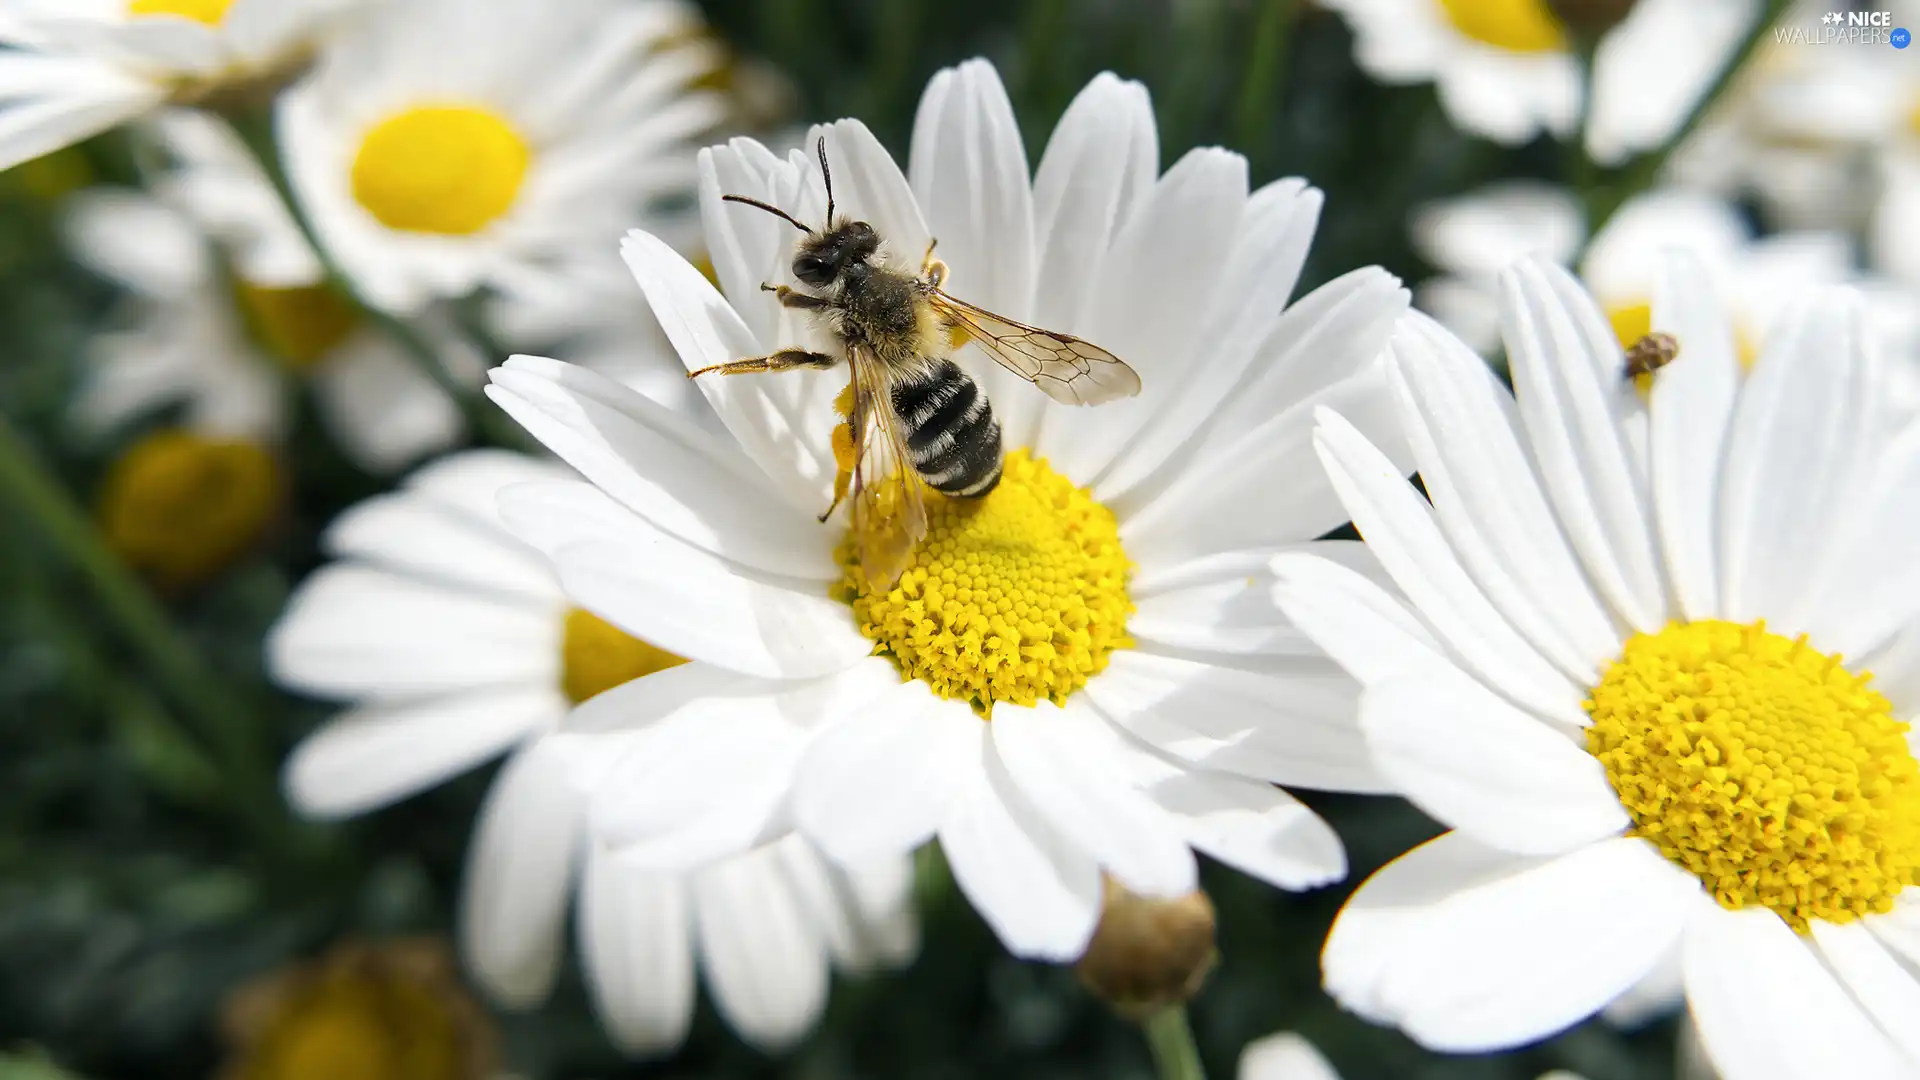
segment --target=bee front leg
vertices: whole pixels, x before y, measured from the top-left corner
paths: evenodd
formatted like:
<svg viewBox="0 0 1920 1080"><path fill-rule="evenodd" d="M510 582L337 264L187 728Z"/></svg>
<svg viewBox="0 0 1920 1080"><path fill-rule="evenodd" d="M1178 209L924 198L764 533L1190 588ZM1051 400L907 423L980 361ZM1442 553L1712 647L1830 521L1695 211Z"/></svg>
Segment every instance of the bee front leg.
<svg viewBox="0 0 1920 1080"><path fill-rule="evenodd" d="M709 366L688 372L689 379L710 373L729 375L752 373L776 372L801 368L827 369L832 367L838 362L836 358L820 353L794 348L787 348L766 356L749 358Z"/></svg>
<svg viewBox="0 0 1920 1080"><path fill-rule="evenodd" d="M774 285L763 283L761 289L775 293L777 300L785 307L803 310L818 310L835 306L830 300L800 292L784 285Z"/></svg>

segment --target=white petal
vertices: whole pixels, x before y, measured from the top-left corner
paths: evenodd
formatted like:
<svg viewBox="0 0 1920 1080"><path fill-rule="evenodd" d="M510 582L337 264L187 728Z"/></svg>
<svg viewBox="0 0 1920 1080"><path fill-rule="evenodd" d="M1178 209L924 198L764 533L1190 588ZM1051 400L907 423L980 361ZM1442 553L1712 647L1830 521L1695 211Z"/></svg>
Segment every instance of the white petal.
<svg viewBox="0 0 1920 1080"><path fill-rule="evenodd" d="M383 806L435 785L497 755L523 739L553 727L565 713L566 703L557 686L522 688L492 686L465 694L366 706L341 714L301 742L289 755L282 773L288 799L299 814L326 818L346 816Z"/></svg>
<svg viewBox="0 0 1920 1080"><path fill-rule="evenodd" d="M696 873L691 881L702 974L724 1019L748 1042L768 1052L785 1048L809 1031L826 1005L829 975L825 944L805 914L783 871L778 848L769 846L716 864Z"/></svg>
<svg viewBox="0 0 1920 1080"><path fill-rule="evenodd" d="M1033 208L1039 257L1032 321L1039 325L1077 333L1086 331L1100 269L1113 237L1152 188L1158 171L1159 149L1152 107L1145 86L1102 72L1077 94L1060 119L1041 159L1033 183Z"/></svg>
<svg viewBox="0 0 1920 1080"><path fill-rule="evenodd" d="M1282 1032L1253 1041L1243 1049L1237 1067L1237 1080L1341 1080L1331 1065L1305 1038L1290 1032Z"/></svg>
<svg viewBox="0 0 1920 1080"><path fill-rule="evenodd" d="M1811 1080L1832 1076L1836 1062L1845 1062L1848 1078L1883 1080L1913 1076L1914 1063L1900 1054L1819 960L1811 946L1769 910L1760 907L1731 912L1701 898L1686 927L1684 961L1689 1006L1707 1053L1725 1080L1764 1078Z"/></svg>
<svg viewBox="0 0 1920 1080"><path fill-rule="evenodd" d="M942 824L939 839L959 889L1016 958L1062 962L1078 959L1092 935L1101 910L1102 886L1098 864L1066 843L1023 800L987 740L982 747L983 765Z"/></svg>
<svg viewBox="0 0 1920 1080"><path fill-rule="evenodd" d="M1886 949L1865 924L1858 921L1842 924L1816 920L1811 926L1811 935L1828 967L1845 985L1861 1008L1877 1021L1882 1032L1920 1068L1920 986L1920 972L1903 966L1900 960Z"/></svg>
<svg viewBox="0 0 1920 1080"><path fill-rule="evenodd" d="M1127 621L1127 632L1147 649L1175 655L1276 656L1317 656L1321 651L1273 605L1270 597L1274 580L1270 567L1275 556L1290 551L1330 557L1385 579L1384 572L1364 545L1350 541L1317 541L1298 545L1221 553L1141 571L1128 584L1136 609Z"/></svg>
<svg viewBox="0 0 1920 1080"><path fill-rule="evenodd" d="M899 685L862 705L812 739L798 767L792 810L796 826L833 858L847 865L912 851L931 838L978 763L986 725L962 703L936 698L921 681Z"/></svg>
<svg viewBox="0 0 1920 1080"><path fill-rule="evenodd" d="M1103 716L1151 745L1195 765L1271 782L1325 790L1381 793L1392 790L1374 764L1356 721L1358 685L1331 665L1302 658L1286 674L1265 674L1137 650L1116 651L1107 670L1091 679L1084 693Z"/></svg>
<svg viewBox="0 0 1920 1080"><path fill-rule="evenodd" d="M1519 635L1474 583L1437 526L1431 510L1387 458L1339 415L1322 409L1314 439L1323 464L1364 539L1446 645L1494 687L1540 714L1577 725L1583 722L1583 692Z"/></svg>
<svg viewBox="0 0 1920 1080"><path fill-rule="evenodd" d="M819 502L828 489L834 470L825 430L798 431L799 417L776 401L777 388L771 382L806 378L799 372L745 378L703 377L697 384L748 460L764 471L780 497L797 509ZM758 339L701 273L664 242L642 232L632 232L623 240L620 251L646 296L659 323L688 370L766 353L780 343Z"/></svg>
<svg viewBox="0 0 1920 1080"><path fill-rule="evenodd" d="M1427 813L1493 847L1522 854L1555 854L1618 834L1631 824L1598 759L1575 744L1564 729L1557 729L1516 708L1461 673L1437 670L1371 685L1361 699L1360 722L1384 772L1410 800Z"/></svg>
<svg viewBox="0 0 1920 1080"><path fill-rule="evenodd" d="M1807 631L1823 588L1837 570L1838 540L1863 480L1866 455L1877 426L1861 421L1872 414L1873 381L1862 340L1858 303L1846 294L1833 290L1806 299L1775 329L1742 392L1729 427L1719 506L1723 617L1743 623L1765 618L1780 633ZM1816 646L1828 650L1835 646L1817 640Z"/></svg>
<svg viewBox="0 0 1920 1080"><path fill-rule="evenodd" d="M133 80L101 67L87 73L89 78L98 77L101 83L82 92L58 93L23 103L13 101L0 115L0 170L5 170L92 137L131 120L161 104L167 91L161 86ZM20 60L9 49L8 62Z"/></svg>
<svg viewBox="0 0 1920 1080"><path fill-rule="evenodd" d="M179 299L188 291L203 286L211 272L211 253L206 238L191 220L167 204L137 191L101 186L78 192L67 202L60 220L64 242L75 259L88 269L138 293L158 298Z"/></svg>
<svg viewBox="0 0 1920 1080"><path fill-rule="evenodd" d="M1675 252L1663 263L1654 292L1653 328L1673 335L1681 345L1680 355L1654 378L1650 405L1651 487L1664 552L1678 605L1690 620L1713 618L1721 612L1716 551L1717 491L1727 432L1740 378L1731 322L1702 262L1691 253Z"/></svg>
<svg viewBox="0 0 1920 1080"><path fill-rule="evenodd" d="M453 588L501 595L535 608L557 608L562 601L557 583L543 558L504 531L408 492L395 492L364 500L343 513L328 526L322 542L327 553L337 559L358 558L405 576L442 582Z"/></svg>
<svg viewBox="0 0 1920 1080"><path fill-rule="evenodd" d="M899 258L917 268L917 260L925 250L930 234L909 182L879 140L859 120L841 120L815 129L810 136L825 135L837 214L869 222L893 246ZM814 139L809 137L807 150L812 153Z"/></svg>
<svg viewBox="0 0 1920 1080"><path fill-rule="evenodd" d="M491 373L490 396L527 429L591 481L654 526L702 550L771 574L825 579L832 571L833 531L778 500L762 476L732 447L699 426L640 395L583 368L518 356Z"/></svg>
<svg viewBox="0 0 1920 1080"><path fill-rule="evenodd" d="M770 678L804 678L840 670L871 652L871 642L859 634L849 607L827 596L823 586L747 570L659 531L590 485L574 482L519 485L501 494L501 510L519 538L548 553L566 591L577 603L633 635L679 655Z"/></svg>
<svg viewBox="0 0 1920 1080"><path fill-rule="evenodd" d="M1222 774L1170 769L1163 777L1142 790L1159 805L1182 821L1187 840L1194 848L1256 878L1285 889L1304 890L1344 879L1348 865L1340 839L1326 822L1289 795L1272 786Z"/></svg>
<svg viewBox="0 0 1920 1080"><path fill-rule="evenodd" d="M1005 768L1035 811L1127 888L1140 895L1171 898L1185 895L1196 887L1196 867L1189 847L1171 817L1119 780L1105 765L1103 750L1086 735L1104 722L1083 708L1062 709L1047 701L1031 707L996 705L990 729L994 747Z"/></svg>
<svg viewBox="0 0 1920 1080"><path fill-rule="evenodd" d="M1411 851L1364 882L1335 921L1322 957L1328 991L1344 1006L1378 1022L1396 1024L1422 1046L1445 1053L1504 1050L1552 1035L1596 1012L1643 977L1676 942L1699 886L1639 839L1614 839L1548 860L1531 860L1493 851L1458 833L1450 833Z"/></svg>
<svg viewBox="0 0 1920 1080"><path fill-rule="evenodd" d="M374 473L391 473L429 453L447 448L458 439L465 422L454 402L435 381L411 362L397 343L369 333L356 336L327 356L315 371L311 383L323 419L343 450L360 466Z"/></svg>
<svg viewBox="0 0 1920 1080"><path fill-rule="evenodd" d="M834 964L849 974L861 974L905 963L918 949L918 923L907 903L912 889L912 859L904 856L861 865L856 872L845 872L827 861L814 846L795 833L775 843L784 877L809 921L821 937ZM861 889L878 883L889 892L884 903L876 909L867 907Z"/></svg>
<svg viewBox="0 0 1920 1080"><path fill-rule="evenodd" d="M1275 557L1270 566L1276 580L1272 595L1292 623L1302 629L1343 668L1366 685L1451 663L1418 615L1389 590L1352 569L1314 554L1286 553Z"/></svg>
<svg viewBox="0 0 1920 1080"><path fill-rule="evenodd" d="M658 870L684 870L743 852L777 835L779 819L804 742L804 735L782 714L773 695L755 697L695 700L654 725L628 751L593 797L588 813L597 838L637 865Z"/></svg>
<svg viewBox="0 0 1920 1080"><path fill-rule="evenodd" d="M615 1045L628 1054L653 1055L673 1050L685 1039L694 1008L694 951L686 882L679 877L643 871L600 849L589 851L583 880L578 924L582 968L598 1016Z"/></svg>
<svg viewBox="0 0 1920 1080"><path fill-rule="evenodd" d="M913 190L938 246L937 257L949 264L948 289L972 303L1017 319L1032 319L1037 248L1027 159L1010 101L992 65L980 59L936 73L924 92L915 120L909 173ZM1018 378L993 363L971 365L986 391L1011 446L1031 445L1040 399ZM918 258L918 251L900 251L902 258Z"/></svg>
<svg viewBox="0 0 1920 1080"><path fill-rule="evenodd" d="M1639 403L1620 380L1620 347L1599 309L1566 270L1532 258L1501 274L1503 322L1519 412L1547 491L1596 588L1634 629L1653 632L1666 622L1666 601L1646 491L1647 479L1628 442L1623 417Z"/></svg>
<svg viewBox="0 0 1920 1080"><path fill-rule="evenodd" d="M1048 410L1035 448L1065 474L1097 481L1121 449L1174 397L1176 380L1199 376L1201 368L1189 359L1199 337L1191 329L1192 314L1206 312L1220 280L1248 194L1247 162L1242 156L1216 148L1198 148L1187 153L1168 170L1116 236L1101 266L1086 327L1075 331L1117 353L1138 372L1144 389L1137 397L1103 404L1096 410Z"/></svg>
<svg viewBox="0 0 1920 1080"><path fill-rule="evenodd" d="M276 681L303 691L328 696L417 694L493 685L559 687L561 628L549 605L482 596L357 565L335 563L316 572L298 590L267 640L268 665Z"/></svg>
<svg viewBox="0 0 1920 1080"><path fill-rule="evenodd" d="M1684 973L1682 966L1682 950L1677 945L1638 983L1608 1005L1602 1015L1608 1023L1626 1029L1634 1029L1671 1016L1681 1010L1685 1003Z"/></svg>
<svg viewBox="0 0 1920 1080"><path fill-rule="evenodd" d="M1311 455L1317 415L1326 408L1338 411L1356 428L1390 448L1403 446L1394 404L1382 367L1373 365L1266 420L1234 445L1172 466L1166 487L1138 505L1144 489L1114 507L1121 518L1121 536L1131 556L1148 564L1186 559L1217 552L1306 541L1328 533L1346 522L1348 511L1324 473L1313 473Z"/></svg>
<svg viewBox="0 0 1920 1080"><path fill-rule="evenodd" d="M1901 684L1900 672L1883 665L1880 656L1899 649L1902 631L1915 625L1920 610L1920 422L1910 422L1890 440L1875 440L1870 452L1876 460L1854 512L1831 525L1843 535L1836 572L1804 628L1824 648L1852 659L1876 656L1869 668L1876 675L1876 686L1898 704L1902 699L1894 693Z"/></svg>
<svg viewBox="0 0 1920 1080"><path fill-rule="evenodd" d="M512 1007L531 1006L548 996L557 971L568 899L575 883L575 860L581 846L581 800L568 781L563 763L534 744L510 758L497 776L481 808L469 849L459 927L462 953L475 978L497 1002Z"/></svg>
<svg viewBox="0 0 1920 1080"><path fill-rule="evenodd" d="M1484 361L1423 315L1408 315L1390 347L1400 404L1414 456L1441 528L1471 574L1514 627L1572 680L1588 685L1599 679L1599 665L1617 655L1621 638L1585 578L1552 513L1516 431L1513 400Z"/></svg>

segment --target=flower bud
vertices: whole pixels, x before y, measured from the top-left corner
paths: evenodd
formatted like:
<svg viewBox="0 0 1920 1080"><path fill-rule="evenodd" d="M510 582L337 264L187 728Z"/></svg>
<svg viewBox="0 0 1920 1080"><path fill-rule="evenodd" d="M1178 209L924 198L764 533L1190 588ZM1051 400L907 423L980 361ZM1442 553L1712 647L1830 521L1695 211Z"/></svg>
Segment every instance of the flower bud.
<svg viewBox="0 0 1920 1080"><path fill-rule="evenodd" d="M1217 960L1214 907L1205 893L1198 890L1178 899L1162 900L1139 897L1107 878L1101 919L1087 950L1075 966L1079 978L1091 992L1131 1019L1141 1019L1163 1008L1184 1003L1197 994Z"/></svg>

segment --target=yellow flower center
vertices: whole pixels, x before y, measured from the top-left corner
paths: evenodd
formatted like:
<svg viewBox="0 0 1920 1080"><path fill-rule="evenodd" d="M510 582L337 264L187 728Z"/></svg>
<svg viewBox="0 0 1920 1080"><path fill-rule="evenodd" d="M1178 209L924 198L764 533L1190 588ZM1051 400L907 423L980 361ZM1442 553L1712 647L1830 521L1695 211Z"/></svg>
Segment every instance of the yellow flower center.
<svg viewBox="0 0 1920 1080"><path fill-rule="evenodd" d="M165 15L177 16L212 26L220 24L234 0L128 0L127 14L134 17Z"/></svg>
<svg viewBox="0 0 1920 1080"><path fill-rule="evenodd" d="M383 224L391 229L466 236L480 231L507 212L518 196L531 160L531 147L503 117L483 107L445 104L414 107L378 122L365 135L352 166L352 188L355 199Z"/></svg>
<svg viewBox="0 0 1920 1080"><path fill-rule="evenodd" d="M1060 703L1105 667L1114 648L1130 645L1125 623L1133 608L1126 586L1130 568L1120 544L1115 516L1080 488L1022 449L1007 454L1000 483L982 499L952 499L929 492L928 529L895 586L883 593L868 591L851 535L835 553L845 572L834 593L851 605L862 632L876 643L876 653L892 657L906 680L924 679L939 696L967 701L984 716L998 700L1029 705L1043 698Z"/></svg>
<svg viewBox="0 0 1920 1080"><path fill-rule="evenodd" d="M241 1077L245 1080L459 1080L468 1072L458 1023L429 988L393 978L379 978L373 972L343 971L328 975L297 998L266 1032Z"/></svg>
<svg viewBox="0 0 1920 1080"><path fill-rule="evenodd" d="M261 446L247 441L214 439L179 430L166 430L146 437L127 451L107 473L98 509L105 539L127 562L167 588L191 585L212 576L253 543L272 516L280 497L280 477L270 456Z"/></svg>
<svg viewBox="0 0 1920 1080"><path fill-rule="evenodd" d="M1609 307L1607 314L1613 330L1623 349L1628 348L1652 331L1651 304L1646 302L1631 302ZM1757 354L1757 347L1751 337L1740 327L1736 327L1734 338L1737 358L1743 369L1750 370ZM1643 398L1650 393L1654 373L1635 376L1634 382ZM1680 346L1684 352L1684 341Z"/></svg>
<svg viewBox="0 0 1920 1080"><path fill-rule="evenodd" d="M1449 21L1464 35L1495 48L1517 52L1545 52L1563 49L1566 43L1561 26L1542 0L1438 0Z"/></svg>
<svg viewBox="0 0 1920 1080"><path fill-rule="evenodd" d="M1765 626L1706 621L1671 624L1656 634L1635 634L1592 692L1587 742L1634 821L1630 832L1650 840L1671 860L1698 877L1723 907L1764 906L1804 933L1813 920L1839 922L1890 909L1901 890L1920 882L1920 766L1906 740L1910 724L1894 720L1887 699L1866 686L1872 675L1848 672L1838 657L1765 630Z"/></svg>
<svg viewBox="0 0 1920 1080"><path fill-rule="evenodd" d="M587 611L575 608L567 614L564 625L562 687L569 699L577 704L628 681L685 663L684 659L631 636Z"/></svg>
<svg viewBox="0 0 1920 1080"><path fill-rule="evenodd" d="M327 285L281 288L258 286L244 281L237 283L236 290L240 310L255 339L290 370L299 373L308 372L355 330L360 318L352 304Z"/></svg>

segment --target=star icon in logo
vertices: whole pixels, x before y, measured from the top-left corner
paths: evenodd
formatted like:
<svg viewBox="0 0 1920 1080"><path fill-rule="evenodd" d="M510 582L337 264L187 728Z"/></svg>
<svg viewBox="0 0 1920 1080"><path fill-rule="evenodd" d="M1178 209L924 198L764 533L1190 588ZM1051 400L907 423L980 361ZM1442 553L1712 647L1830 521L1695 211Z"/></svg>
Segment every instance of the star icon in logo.
<svg viewBox="0 0 1920 1080"><path fill-rule="evenodd" d="M1822 18L1822 23L1830 25L1836 23L1839 17L1837 13L1826 13Z"/></svg>

